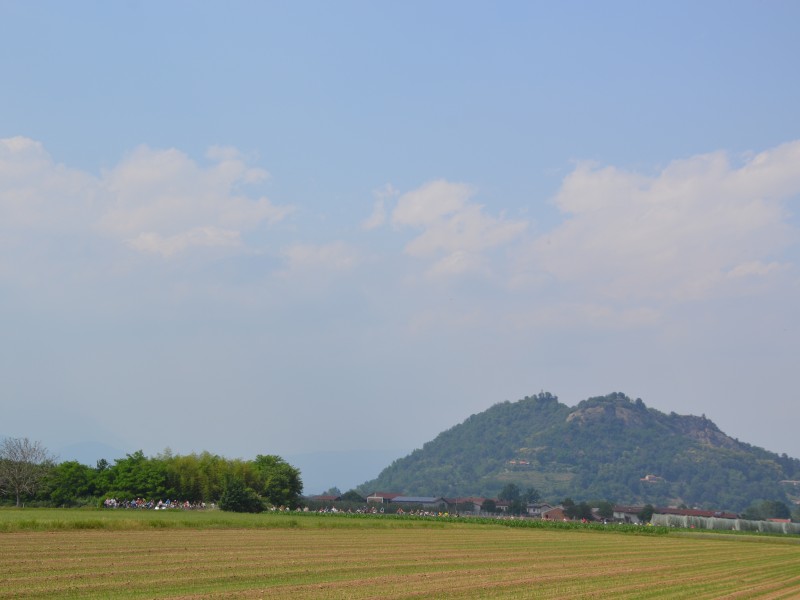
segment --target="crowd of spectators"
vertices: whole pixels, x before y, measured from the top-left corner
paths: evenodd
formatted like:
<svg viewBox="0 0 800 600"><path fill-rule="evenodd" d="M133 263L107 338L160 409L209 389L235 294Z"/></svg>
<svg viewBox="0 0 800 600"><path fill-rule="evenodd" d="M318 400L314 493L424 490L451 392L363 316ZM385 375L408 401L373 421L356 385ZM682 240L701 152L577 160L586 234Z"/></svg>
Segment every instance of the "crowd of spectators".
<svg viewBox="0 0 800 600"><path fill-rule="evenodd" d="M346 509L340 509L333 506L329 507L322 507L315 511L318 513L339 513L362 514L382 514L386 511L383 507L369 506L354 509L350 508ZM390 514L395 514L400 516L407 515L414 516L437 517L443 517L458 516L458 514L452 514L448 512L418 509L405 511L402 507L395 510L390 511Z"/></svg>
<svg viewBox="0 0 800 600"><path fill-rule="evenodd" d="M146 509L159 510L174 509L191 510L206 509L207 507L214 508L214 503L208 505L204 502L194 502L174 500L169 499L163 500L148 500L144 498L137 498L134 500L119 500L115 498L106 498L103 503L103 507L113 509L119 508L130 509Z"/></svg>

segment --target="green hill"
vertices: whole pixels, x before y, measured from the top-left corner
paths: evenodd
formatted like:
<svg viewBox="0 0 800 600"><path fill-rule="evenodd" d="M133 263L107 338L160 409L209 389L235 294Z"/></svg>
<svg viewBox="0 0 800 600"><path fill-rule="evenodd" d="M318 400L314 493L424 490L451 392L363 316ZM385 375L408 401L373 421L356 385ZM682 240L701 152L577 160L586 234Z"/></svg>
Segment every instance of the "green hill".
<svg viewBox="0 0 800 600"><path fill-rule="evenodd" d="M499 403L446 431L407 456L393 462L378 477L359 486L364 493L376 490L401 492L408 495L493 496L507 483L536 488L544 498L559 499L569 496L576 500L606 499L626 504L678 504L740 511L759 499L779 500L790 504L792 488L780 481L800 479L800 460L766 451L727 436L707 417L664 414L620 393L588 399L570 408L548 392L517 401Z"/></svg>

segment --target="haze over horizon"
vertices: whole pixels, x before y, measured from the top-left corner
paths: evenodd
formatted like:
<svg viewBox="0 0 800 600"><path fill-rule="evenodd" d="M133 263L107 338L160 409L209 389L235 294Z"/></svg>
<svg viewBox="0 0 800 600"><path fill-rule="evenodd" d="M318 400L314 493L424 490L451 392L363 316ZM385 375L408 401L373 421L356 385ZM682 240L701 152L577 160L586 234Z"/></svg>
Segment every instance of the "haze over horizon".
<svg viewBox="0 0 800 600"><path fill-rule="evenodd" d="M707 414L728 436L800 458L800 410L794 378L800 359L800 218L800 79L797 75L799 4L791 2L550 3L384 2L77 3L0 1L0 263L2 436L29 437L54 450L89 445L144 453L210 451L227 457L337 455L315 485L347 487L355 467L372 470L378 456L401 456L492 404L548 390L568 405L617 390L665 413Z"/></svg>

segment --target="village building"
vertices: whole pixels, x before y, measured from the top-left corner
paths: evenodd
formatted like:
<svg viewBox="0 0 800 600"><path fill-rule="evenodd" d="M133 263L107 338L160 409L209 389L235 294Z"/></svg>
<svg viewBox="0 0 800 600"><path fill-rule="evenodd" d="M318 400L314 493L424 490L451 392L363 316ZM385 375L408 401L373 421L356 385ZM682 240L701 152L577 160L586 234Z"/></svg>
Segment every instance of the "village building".
<svg viewBox="0 0 800 600"><path fill-rule="evenodd" d="M527 513L530 517L537 518L542 518L542 515L555 507L545 502L538 502L536 503L527 503Z"/></svg>
<svg viewBox="0 0 800 600"><path fill-rule="evenodd" d="M447 498L448 510L453 513L463 513L467 512L475 514L480 514L483 505L487 498L481 497L459 497L455 498Z"/></svg>
<svg viewBox="0 0 800 600"><path fill-rule="evenodd" d="M435 510L446 511L448 508L448 504L446 499L442 497L408 496L396 496L390 499L391 504L412 508L419 507L426 510Z"/></svg>
<svg viewBox="0 0 800 600"><path fill-rule="evenodd" d="M642 506L615 505L613 508L613 519L617 521L632 524L639 524L641 521L638 515L642 512L643 508Z"/></svg>
<svg viewBox="0 0 800 600"><path fill-rule="evenodd" d="M542 520L559 521L564 521L569 520L566 516L562 507L553 507L548 510L544 511L541 516Z"/></svg>
<svg viewBox="0 0 800 600"><path fill-rule="evenodd" d="M374 492L366 498L367 503L374 504L387 504L397 497L402 495L398 493Z"/></svg>

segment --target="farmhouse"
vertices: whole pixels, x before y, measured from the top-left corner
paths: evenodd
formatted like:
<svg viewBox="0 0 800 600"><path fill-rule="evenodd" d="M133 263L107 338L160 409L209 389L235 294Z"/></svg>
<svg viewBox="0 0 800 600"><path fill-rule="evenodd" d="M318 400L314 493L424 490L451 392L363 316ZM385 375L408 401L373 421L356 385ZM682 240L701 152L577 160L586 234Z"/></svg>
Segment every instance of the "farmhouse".
<svg viewBox="0 0 800 600"><path fill-rule="evenodd" d="M542 520L558 521L563 521L568 520L566 516L562 507L553 507L546 511L545 510L541 515Z"/></svg>
<svg viewBox="0 0 800 600"><path fill-rule="evenodd" d="M641 521L638 515L644 508L641 506L614 505L613 508L613 518L618 521L633 524L639 524Z"/></svg>
<svg viewBox="0 0 800 600"><path fill-rule="evenodd" d="M531 503L527 504L527 511L528 515L534 518L542 518L543 514L554 508L553 506L547 503L541 502L536 503Z"/></svg>

